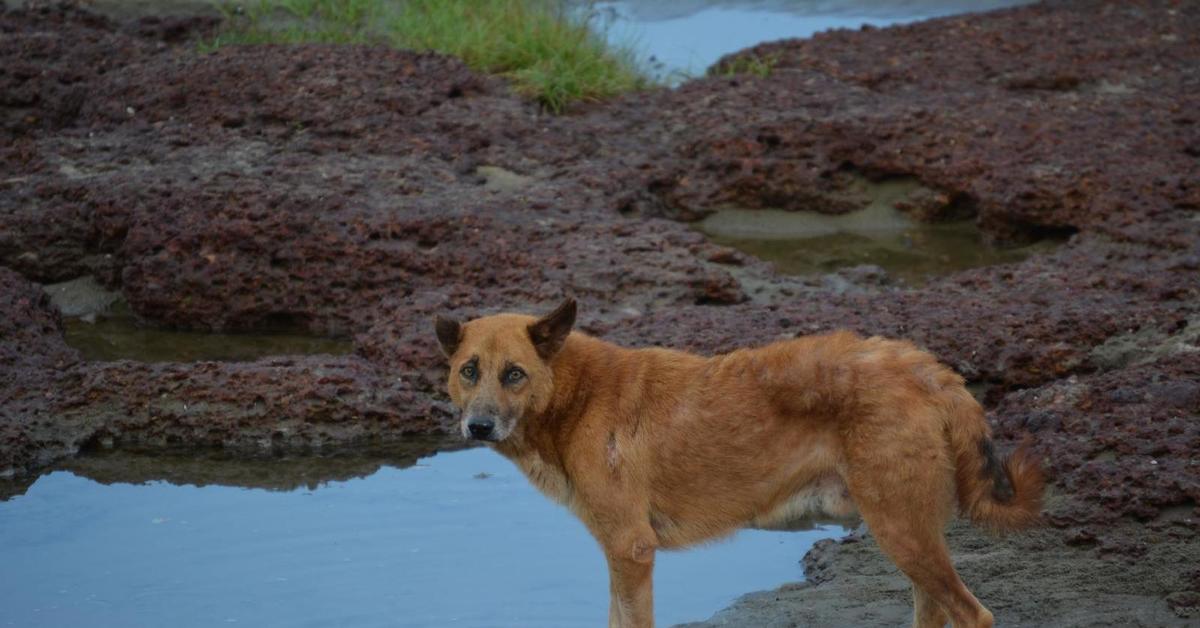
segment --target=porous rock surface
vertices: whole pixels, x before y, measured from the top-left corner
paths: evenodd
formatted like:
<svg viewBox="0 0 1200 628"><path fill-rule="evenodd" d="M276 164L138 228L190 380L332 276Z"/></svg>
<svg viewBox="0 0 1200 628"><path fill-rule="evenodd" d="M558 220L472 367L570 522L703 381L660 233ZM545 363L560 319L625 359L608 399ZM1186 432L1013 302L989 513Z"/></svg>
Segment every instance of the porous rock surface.
<svg viewBox="0 0 1200 628"><path fill-rule="evenodd" d="M767 77L722 73L726 58L710 77L549 116L512 94L502 79L477 74L448 57L367 47L255 46L204 51L195 44L215 26L209 17L158 17L118 21L66 6L0 13L0 473L20 478L89 446L222 446L234 452L304 451L453 431L454 419L441 390L444 373L430 330L430 317L547 308L566 293L581 299L583 329L619 342L710 352L837 328L912 339L980 386L1002 447L1031 436L1053 483L1046 530L995 547L956 527L952 541L969 550L968 580L997 573L1003 561L1033 555L1103 576L1088 601L1098 609L1129 607L1105 621L1185 621L1200 599L1200 572L1176 570L1158 579L1118 566L1140 560L1197 560L1200 394L1200 9L1192 2L1067 1L763 45L737 54L770 61ZM766 264L707 242L683 222L725 206L848 211L863 205L850 182L858 178L914 177L930 190L909 209L924 220L969 216L996 242L1065 237L1065 245L1020 263L961 272L915 287L855 279L780 277ZM86 361L63 342L60 317L36 285L90 275L119 292L144 322L189 329L237 330L284 324L356 339L354 356L278 357L246 363L153 364ZM787 625L811 599L843 616L884 625L906 605L901 589L879 613L844 593L851 561L865 561L868 542L819 546L808 560L825 574L800 588L758 596L711 620L726 625ZM1063 614L1079 588L1046 565L1028 572L1048 600L988 592L993 610L1016 625L1038 625L1041 610L1075 625L1093 625L1102 616ZM880 561L878 584L902 582Z"/></svg>

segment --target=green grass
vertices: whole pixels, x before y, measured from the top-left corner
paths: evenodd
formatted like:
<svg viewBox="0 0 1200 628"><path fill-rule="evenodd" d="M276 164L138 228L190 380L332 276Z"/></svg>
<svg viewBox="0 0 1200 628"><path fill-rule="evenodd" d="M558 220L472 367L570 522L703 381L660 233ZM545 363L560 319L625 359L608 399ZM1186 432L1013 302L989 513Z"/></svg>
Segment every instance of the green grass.
<svg viewBox="0 0 1200 628"><path fill-rule="evenodd" d="M778 53L764 56L752 55L743 55L735 57L731 60L710 68L709 76L730 76L742 74L763 77L769 76L780 61Z"/></svg>
<svg viewBox="0 0 1200 628"><path fill-rule="evenodd" d="M239 6L224 4L225 25L217 36L203 45L206 50L233 44L322 42L383 44L405 49L430 50L460 57L473 69L509 77L519 93L534 99L553 112L561 112L574 103L600 100L648 86L649 81L638 69L634 53L630 48L611 46L589 20L565 9L561 3L553 0L301 0L255 0Z"/></svg>

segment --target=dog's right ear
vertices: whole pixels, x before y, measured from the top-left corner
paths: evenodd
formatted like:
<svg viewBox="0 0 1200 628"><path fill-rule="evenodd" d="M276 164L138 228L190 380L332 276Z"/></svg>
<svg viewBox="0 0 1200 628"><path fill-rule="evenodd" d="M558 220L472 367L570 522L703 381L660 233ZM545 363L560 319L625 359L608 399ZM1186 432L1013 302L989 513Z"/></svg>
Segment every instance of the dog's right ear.
<svg viewBox="0 0 1200 628"><path fill-rule="evenodd" d="M451 357L456 351L461 341L462 333L462 326L458 321L440 316L435 316L435 326L436 334L442 350L447 358Z"/></svg>

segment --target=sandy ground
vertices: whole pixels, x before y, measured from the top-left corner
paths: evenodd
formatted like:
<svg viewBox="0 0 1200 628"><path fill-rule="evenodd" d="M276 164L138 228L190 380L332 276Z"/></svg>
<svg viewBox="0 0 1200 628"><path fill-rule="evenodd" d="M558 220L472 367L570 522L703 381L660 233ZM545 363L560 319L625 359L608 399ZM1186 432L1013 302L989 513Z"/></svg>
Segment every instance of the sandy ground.
<svg viewBox="0 0 1200 628"><path fill-rule="evenodd" d="M1200 609L1187 593L1178 593L1176 609L1170 608L1161 591L1186 589L1200 559L1200 545L1192 542L1146 536L1146 553L1137 559L1099 560L1098 550L1064 546L1057 531L1042 529L998 539L958 521L949 528L948 537L958 570L970 589L994 613L997 626L1030 627L1136 627L1195 626L1200 622ZM775 628L807 626L901 626L912 621L911 594L907 579L885 558L869 534L858 533L839 542L820 543L804 560L809 581L785 585L776 590L751 593L705 622L686 624L689 628L732 626Z"/></svg>

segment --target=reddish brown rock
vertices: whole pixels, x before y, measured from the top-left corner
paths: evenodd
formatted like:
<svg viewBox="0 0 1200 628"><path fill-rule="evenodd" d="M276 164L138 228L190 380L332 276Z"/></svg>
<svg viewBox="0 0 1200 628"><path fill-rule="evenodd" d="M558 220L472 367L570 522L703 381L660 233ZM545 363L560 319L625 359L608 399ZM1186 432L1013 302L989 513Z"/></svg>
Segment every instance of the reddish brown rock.
<svg viewBox="0 0 1200 628"><path fill-rule="evenodd" d="M9 269L0 268L0 383L0 478L9 479L46 462L43 452L45 444L30 437L28 425L31 416L47 412L51 404L48 398L57 373L78 363L78 355L63 342L60 316L44 292Z"/></svg>
<svg viewBox="0 0 1200 628"><path fill-rule="evenodd" d="M896 289L839 295L813 290L803 293L770 295L770 304L754 303L718 308L664 308L611 330L610 337L632 344L660 344L707 352L726 351L747 344L767 342L782 337L847 328L863 333L907 338L931 350L970 380L1009 388L1034 386L1075 373L1105 368L1091 352L1107 340L1142 330L1167 335L1195 315L1200 286L1194 273L1183 266L1189 253L1115 242L1099 236L1081 235L1057 251L1019 264L971 270L912 289ZM1200 224L1180 222L1176 227L1200 239Z"/></svg>
<svg viewBox="0 0 1200 628"><path fill-rule="evenodd" d="M1007 395L992 411L1000 434L1012 439L1031 434L1045 455L1048 470L1068 499L1048 512L1052 525L1068 528L1068 541L1077 544L1101 543L1104 550L1136 555L1145 551L1146 538L1139 536L1116 537L1108 532L1119 521L1131 519L1146 523L1146 534L1164 534L1193 539L1200 530L1200 416L1200 354L1194 347L1200 332L1185 329L1163 341L1161 357L1134 362L1118 370L1064 380Z"/></svg>
<svg viewBox="0 0 1200 628"><path fill-rule="evenodd" d="M0 14L0 168L0 264L41 282L94 274L122 292L140 317L157 324L203 329L250 329L285 323L356 338L356 356L284 358L237 364L86 363L62 343L58 320L35 288L8 271L0 272L0 359L12 376L0 384L0 470L29 471L90 444L221 446L239 452L316 448L450 430L454 421L441 393L443 368L428 327L434 312L471 316L503 309L543 309L568 292L581 298L583 328L620 342L713 351L841 327L914 340L981 386L1004 446L1032 433L1056 484L1042 547L1063 544L1111 557L1146 556L1196 544L1197 328L1200 324L1200 73L1200 15L1189 3L1072 1L764 45L747 52L775 62L769 77L715 76L550 117L511 94L501 80L478 75L445 57L358 47L231 47L211 54L165 42L188 34L187 26L124 26L71 9ZM998 240L1074 235L1064 247L1012 265L966 271L915 288L773 275L764 264L713 246L680 222L727 205L843 212L863 204L850 183L858 177L914 176L931 189L908 208L925 219L974 214L985 233ZM1189 590L1147 592L1186 607Z"/></svg>
<svg viewBox="0 0 1200 628"><path fill-rule="evenodd" d="M189 47L140 58L101 74L87 74L79 58L62 62L82 73L89 95L69 128L22 139L24 160L10 159L20 176L0 183L0 262L46 282L92 273L119 287L140 316L180 328L243 329L288 323L326 334L351 335L374 324L380 302L406 298L411 310L428 293L448 295L467 288L509 307L536 304L569 292L614 306L643 308L652 303L733 303L745 298L736 281L694 251L705 248L699 236L672 222L633 224L604 208L594 189L533 163L509 163L513 169L529 168L514 184L494 185L475 169L494 157L488 147L505 145L504 155L519 155L516 139L540 134L538 109L510 94L501 79L477 75L449 57L354 46L231 47L203 55ZM21 39L75 36L76 24L17 13L5 16ZM138 35L107 32L104 39L140 41ZM23 46L9 52L23 60Z"/></svg>
<svg viewBox="0 0 1200 628"><path fill-rule="evenodd" d="M129 361L88 362L64 344L59 316L42 290L9 270L0 268L0 364L6 376L0 381L0 478L19 477L87 448L121 446L162 448L209 447L248 455L327 450L332 447L402 442L412 436L453 433L453 418L447 405L414 388L410 378L356 357L319 356L265 359L246 363L149 364Z"/></svg>
<svg viewBox="0 0 1200 628"><path fill-rule="evenodd" d="M719 206L770 207L841 212L858 204L846 195L847 171L875 177L912 176L941 193L948 207L925 214L977 213L981 228L998 239L1020 239L1084 229L1187 246L1158 224L1175 212L1200 210L1200 186L1196 181L1200 112L1200 15L1174 1L1153 0L1137 2L1057 2L881 29L821 33L810 39L763 44L731 56L769 58L774 66L768 77L719 75L687 83L676 91L634 96L561 125L572 146L587 145L589 154L621 169L621 187L635 190L617 198L627 206L684 218L699 216ZM623 119L628 133L610 132Z"/></svg>

